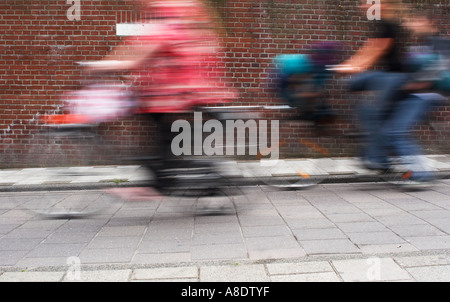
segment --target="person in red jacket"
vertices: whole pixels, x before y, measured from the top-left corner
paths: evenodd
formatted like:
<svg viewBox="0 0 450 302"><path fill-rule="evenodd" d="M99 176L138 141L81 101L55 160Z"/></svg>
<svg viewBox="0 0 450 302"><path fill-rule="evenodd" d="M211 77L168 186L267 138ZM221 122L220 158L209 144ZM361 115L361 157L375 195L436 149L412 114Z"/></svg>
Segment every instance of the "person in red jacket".
<svg viewBox="0 0 450 302"><path fill-rule="evenodd" d="M148 29L140 35L127 38L100 62L92 68L98 71L112 71L129 70L138 75L136 85L140 90L142 105L139 109L139 113L170 113L191 111L195 106L214 103L230 102L236 95L230 86L226 84L223 78L224 72L224 65L218 56L221 49L218 36L215 30L215 24L205 3L200 0L172 0L166 1L144 0L137 0L142 8L142 13L149 20L142 20L149 24Z"/></svg>
<svg viewBox="0 0 450 302"><path fill-rule="evenodd" d="M170 0L166 1L146 0L136 0L141 8L141 13L144 17L143 23L147 23L142 34L126 38L102 60L91 65L90 70L94 72L110 72L124 71L131 72L135 77L134 84L140 104L135 113L144 114L156 122L162 140L156 145L160 148L157 155L171 156L171 142L170 115L174 113L189 112L194 111L196 107L233 101L236 97L236 93L224 79L225 67L218 54L222 51L213 13L208 9L207 4L200 0Z"/></svg>

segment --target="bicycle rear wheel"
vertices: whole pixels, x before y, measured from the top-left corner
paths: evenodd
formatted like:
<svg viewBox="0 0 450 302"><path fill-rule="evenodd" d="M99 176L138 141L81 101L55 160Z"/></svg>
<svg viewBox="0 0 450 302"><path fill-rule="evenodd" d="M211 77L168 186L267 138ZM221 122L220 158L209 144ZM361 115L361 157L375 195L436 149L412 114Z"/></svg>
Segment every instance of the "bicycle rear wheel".
<svg viewBox="0 0 450 302"><path fill-rule="evenodd" d="M93 215L97 215L102 213L111 207L112 203L117 201L116 198L104 192L92 190L84 191L80 191L38 191L18 193L15 197L16 201L21 204L23 208L38 216L39 218L54 219L74 219L85 218Z"/></svg>
<svg viewBox="0 0 450 302"><path fill-rule="evenodd" d="M329 175L327 168L330 164L328 160L329 154L328 150L312 140L304 139L299 139L298 153L308 158L286 159L264 159L251 163L241 163L243 170L257 178L262 185L267 185L271 187L286 190L298 190L312 187L324 181Z"/></svg>
<svg viewBox="0 0 450 302"><path fill-rule="evenodd" d="M328 174L324 168L322 168L323 162L317 159L291 160L288 159L284 160L279 160L253 163L241 164L243 166L247 166L242 170L248 171L259 180L260 185L267 185L279 189L294 190L308 188L316 185L324 181L328 176Z"/></svg>

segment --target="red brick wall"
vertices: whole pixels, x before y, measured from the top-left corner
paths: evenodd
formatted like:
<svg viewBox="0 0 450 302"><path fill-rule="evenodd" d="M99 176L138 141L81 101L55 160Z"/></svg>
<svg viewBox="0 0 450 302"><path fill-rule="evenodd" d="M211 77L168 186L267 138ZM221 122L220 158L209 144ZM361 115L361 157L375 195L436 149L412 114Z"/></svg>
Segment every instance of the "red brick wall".
<svg viewBox="0 0 450 302"><path fill-rule="evenodd" d="M84 79L84 74L76 62L102 59L121 39L115 35L115 23L135 22L140 18L131 0L81 0L81 20L68 21L67 10L72 6L64 0L1 0L0 8L0 166L16 166L25 160L27 152L32 149L32 135L36 128L36 122L40 115L58 111L61 104L60 94L77 88ZM222 28L224 52L220 54L227 69L226 77L238 91L241 97L235 103L244 105L263 104L277 104L281 101L274 96L269 78L272 57L277 54L307 52L313 42L320 40L331 40L341 42L343 46L342 58L346 57L355 51L369 32L369 23L365 14L356 7L357 0L211 0L222 18ZM328 150L332 156L356 155L356 141L346 136L357 124L354 111L358 96L346 94L343 76L335 76L328 86L329 101L340 118L333 128L333 135L317 137L312 126L303 123L281 121L282 156L297 156L310 155L311 147L305 148L305 140ZM104 124L99 131L116 144L139 146L145 148L153 144L146 137L153 132L154 125L140 117L133 117L125 120ZM441 34L448 36L450 28L449 0L415 0L422 12L430 12L440 27ZM420 138L430 147L438 145L440 134L430 130L427 126L420 126ZM442 106L434 115L441 119L448 119L448 108ZM266 117L280 119L287 115L283 112L270 112Z"/></svg>

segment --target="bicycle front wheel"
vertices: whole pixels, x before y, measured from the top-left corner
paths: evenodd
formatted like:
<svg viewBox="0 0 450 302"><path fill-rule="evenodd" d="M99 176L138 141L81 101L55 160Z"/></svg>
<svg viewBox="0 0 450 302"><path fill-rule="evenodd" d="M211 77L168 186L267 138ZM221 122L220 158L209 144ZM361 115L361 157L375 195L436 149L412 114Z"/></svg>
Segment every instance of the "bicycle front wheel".
<svg viewBox="0 0 450 302"><path fill-rule="evenodd" d="M251 165L253 167L245 167L244 170L251 171L252 174L257 177L261 184L276 188L283 189L292 190L308 188L316 185L324 181L329 175L323 167L324 162L320 159L291 160L287 159L286 160L262 161L250 164L247 164L247 166ZM240 164L244 166L246 164Z"/></svg>
<svg viewBox="0 0 450 302"><path fill-rule="evenodd" d="M34 133L30 135L27 154L25 158L28 168L35 168L37 174L24 181L26 191L17 195L16 200L27 210L41 217L62 219L81 218L96 214L106 209L115 200L113 196L93 190L116 185L121 180L114 173L115 169L111 169L105 164L114 159L114 149L104 144L92 128L88 126L70 127L66 125L62 127L41 127Z"/></svg>

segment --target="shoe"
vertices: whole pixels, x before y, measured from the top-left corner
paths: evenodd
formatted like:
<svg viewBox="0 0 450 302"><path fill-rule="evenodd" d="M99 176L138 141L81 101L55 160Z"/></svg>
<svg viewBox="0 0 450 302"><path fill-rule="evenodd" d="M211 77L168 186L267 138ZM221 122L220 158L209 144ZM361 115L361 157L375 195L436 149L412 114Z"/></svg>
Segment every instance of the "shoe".
<svg viewBox="0 0 450 302"><path fill-rule="evenodd" d="M362 162L363 165L366 169L380 172L385 173L387 173L392 170L389 164L382 164L378 163L365 159L363 159Z"/></svg>
<svg viewBox="0 0 450 302"><path fill-rule="evenodd" d="M435 178L433 173L428 171L409 171L405 173L404 173L402 177L403 178L409 178L410 180L422 182L430 182L434 180Z"/></svg>
<svg viewBox="0 0 450 302"><path fill-rule="evenodd" d="M407 181L402 181L397 184L404 188L410 190L424 190L428 188L432 185L432 182L428 181L423 181L405 180Z"/></svg>
<svg viewBox="0 0 450 302"><path fill-rule="evenodd" d="M401 186L410 189L424 189L428 188L433 184L434 178L432 173L430 172L422 172L406 171L408 172L403 173L401 177L401 181L399 183Z"/></svg>

